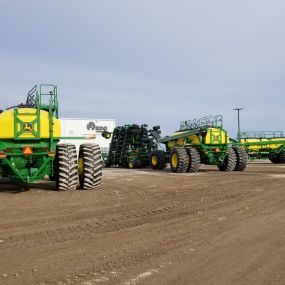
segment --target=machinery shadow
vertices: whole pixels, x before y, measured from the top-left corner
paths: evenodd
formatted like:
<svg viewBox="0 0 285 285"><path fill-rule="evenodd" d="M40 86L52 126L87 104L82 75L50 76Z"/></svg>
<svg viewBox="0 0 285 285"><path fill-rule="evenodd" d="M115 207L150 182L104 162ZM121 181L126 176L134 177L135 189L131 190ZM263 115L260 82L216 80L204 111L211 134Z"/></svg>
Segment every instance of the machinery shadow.
<svg viewBox="0 0 285 285"><path fill-rule="evenodd" d="M57 191L56 186L54 182L47 181L43 181L35 183L27 184L23 184L6 180L0 180L0 194L3 193L19 194L24 192L29 191L32 189L34 189L46 191Z"/></svg>

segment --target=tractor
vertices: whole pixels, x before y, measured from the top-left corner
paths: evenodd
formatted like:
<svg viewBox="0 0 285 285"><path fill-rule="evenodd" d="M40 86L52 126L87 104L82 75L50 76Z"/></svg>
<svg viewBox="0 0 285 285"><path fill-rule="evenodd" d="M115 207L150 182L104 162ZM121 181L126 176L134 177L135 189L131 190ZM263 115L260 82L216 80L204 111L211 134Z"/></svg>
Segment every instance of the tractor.
<svg viewBox="0 0 285 285"><path fill-rule="evenodd" d="M247 163L247 154L243 148L239 146L233 146L230 141L229 135L223 128L223 122L221 114L215 116L209 116L197 119L181 122L179 131L178 131L171 135L159 139L157 144L162 144L165 146L165 150L156 149L151 152L149 158L149 163L151 168L157 170L161 170L165 168L167 163L169 163L172 171L176 173L184 173L188 172L193 173L199 171L201 163L209 165L217 165L220 171L242 171L246 169Z"/></svg>
<svg viewBox="0 0 285 285"><path fill-rule="evenodd" d="M64 191L80 189L89 190L98 188L100 186L102 177L102 164L101 151L99 145L86 143L81 145L78 156L75 145L71 144L60 144L61 135L60 122L58 118L58 104L57 89L56 85L42 84L33 87L28 93L26 103L12 107L0 113L0 178L5 178L12 181L26 184L49 177L51 181L55 181L57 190Z"/></svg>

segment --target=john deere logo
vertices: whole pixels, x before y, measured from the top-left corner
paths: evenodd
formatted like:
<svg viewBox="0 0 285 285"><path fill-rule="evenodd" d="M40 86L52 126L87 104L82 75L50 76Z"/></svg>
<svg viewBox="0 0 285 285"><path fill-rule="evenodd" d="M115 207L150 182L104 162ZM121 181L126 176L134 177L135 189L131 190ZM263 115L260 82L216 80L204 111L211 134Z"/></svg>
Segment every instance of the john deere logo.
<svg viewBox="0 0 285 285"><path fill-rule="evenodd" d="M89 122L87 125L87 129L88 131L92 130L92 131L96 130L94 131L99 132L107 131L108 129L108 127L106 126L96 126L94 122Z"/></svg>
<svg viewBox="0 0 285 285"><path fill-rule="evenodd" d="M32 124L30 123L23 123L23 131L26 132L32 132L33 128Z"/></svg>

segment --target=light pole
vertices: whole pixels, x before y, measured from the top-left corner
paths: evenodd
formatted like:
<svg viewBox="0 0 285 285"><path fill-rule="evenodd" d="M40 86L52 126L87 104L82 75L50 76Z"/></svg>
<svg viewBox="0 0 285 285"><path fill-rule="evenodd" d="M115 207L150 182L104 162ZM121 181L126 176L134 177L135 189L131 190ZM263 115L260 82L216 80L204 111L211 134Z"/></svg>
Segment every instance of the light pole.
<svg viewBox="0 0 285 285"><path fill-rule="evenodd" d="M238 133L237 138L239 142L240 140L240 111L245 109L243 108L237 108L233 109L233 110L237 111L238 115Z"/></svg>

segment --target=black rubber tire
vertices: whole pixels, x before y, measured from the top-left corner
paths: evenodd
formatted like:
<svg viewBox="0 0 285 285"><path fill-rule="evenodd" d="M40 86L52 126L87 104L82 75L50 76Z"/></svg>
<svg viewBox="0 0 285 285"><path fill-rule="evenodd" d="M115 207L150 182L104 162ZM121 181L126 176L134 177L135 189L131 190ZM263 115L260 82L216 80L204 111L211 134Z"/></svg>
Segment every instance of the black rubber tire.
<svg viewBox="0 0 285 285"><path fill-rule="evenodd" d="M75 145L69 144L59 144L56 149L55 166L55 177L57 189L59 191L65 191L76 190L78 183L78 169L77 154Z"/></svg>
<svg viewBox="0 0 285 285"><path fill-rule="evenodd" d="M271 155L270 154L269 159L270 161L275 164L279 164L282 163L280 155L279 156Z"/></svg>
<svg viewBox="0 0 285 285"><path fill-rule="evenodd" d="M166 166L166 160L165 153L161 150L155 150L153 151L152 151L149 157L149 165L152 169L157 170L163 170ZM157 157L157 163L155 166L152 162L153 155Z"/></svg>
<svg viewBox="0 0 285 285"><path fill-rule="evenodd" d="M239 147L235 147L232 149L234 149L236 156L236 165L234 171L244 171L246 169L247 165L247 157L248 157L246 152L243 148Z"/></svg>
<svg viewBox="0 0 285 285"><path fill-rule="evenodd" d="M129 167L127 162L122 162L118 164L118 167L121 168L128 168Z"/></svg>
<svg viewBox="0 0 285 285"><path fill-rule="evenodd" d="M187 172L194 173L199 171L201 163L201 160L200 155L198 150L192 147L188 147L186 148L188 155L189 161L189 165L187 171Z"/></svg>
<svg viewBox="0 0 285 285"><path fill-rule="evenodd" d="M226 152L227 154L224 160L218 164L218 167L220 171L225 171L229 172L230 171L234 171L235 167L236 167L237 159L235 151L233 148L229 148Z"/></svg>
<svg viewBox="0 0 285 285"><path fill-rule="evenodd" d="M129 161L128 164L128 168L131 169L138 169L143 167L143 164L141 160L135 160L133 161Z"/></svg>
<svg viewBox="0 0 285 285"><path fill-rule="evenodd" d="M189 165L189 159L188 154L186 148L182 147L176 147L172 149L170 153L170 165L172 172L177 173L186 173L188 169ZM177 165L173 165L172 160L172 156L176 154L177 156L178 161Z"/></svg>
<svg viewBox="0 0 285 285"><path fill-rule="evenodd" d="M280 156L279 154L280 163L285 163L285 151L283 151L285 150L281 151Z"/></svg>
<svg viewBox="0 0 285 285"><path fill-rule="evenodd" d="M142 161L140 160L135 160L134 163L134 168L137 169L142 168Z"/></svg>
<svg viewBox="0 0 285 285"><path fill-rule="evenodd" d="M128 168L131 169L135 169L135 162L133 160L129 160L131 161L128 161Z"/></svg>
<svg viewBox="0 0 285 285"><path fill-rule="evenodd" d="M83 144L80 146L79 155L79 159L83 158L83 166L84 170L82 175L79 175L80 188L84 190L92 190L96 189L100 187L102 182L102 157L100 147L96 144Z"/></svg>
<svg viewBox="0 0 285 285"><path fill-rule="evenodd" d="M56 181L56 177L53 175L49 175L50 182L51 181Z"/></svg>

